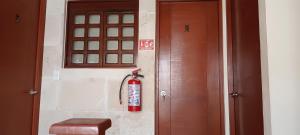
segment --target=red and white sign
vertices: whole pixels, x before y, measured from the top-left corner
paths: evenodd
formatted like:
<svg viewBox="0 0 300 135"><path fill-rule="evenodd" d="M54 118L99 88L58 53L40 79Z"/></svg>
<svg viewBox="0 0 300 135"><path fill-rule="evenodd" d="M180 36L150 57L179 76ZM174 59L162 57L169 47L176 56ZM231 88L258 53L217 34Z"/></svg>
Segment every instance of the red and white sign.
<svg viewBox="0 0 300 135"><path fill-rule="evenodd" d="M141 40L140 41L139 46L139 50L154 50L154 40L152 39L143 39Z"/></svg>

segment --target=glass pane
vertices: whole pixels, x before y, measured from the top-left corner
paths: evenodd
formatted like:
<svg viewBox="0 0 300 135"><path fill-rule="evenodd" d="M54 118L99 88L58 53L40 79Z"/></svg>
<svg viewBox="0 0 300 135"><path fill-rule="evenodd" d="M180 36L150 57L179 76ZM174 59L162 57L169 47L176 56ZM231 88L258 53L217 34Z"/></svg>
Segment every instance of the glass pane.
<svg viewBox="0 0 300 135"><path fill-rule="evenodd" d="M118 54L107 54L106 57L106 63L110 64L117 63L118 63Z"/></svg>
<svg viewBox="0 0 300 135"><path fill-rule="evenodd" d="M133 63L133 54L123 54L122 57L122 63L131 64Z"/></svg>
<svg viewBox="0 0 300 135"><path fill-rule="evenodd" d="M123 15L123 23L134 23L134 15L132 14L127 14Z"/></svg>
<svg viewBox="0 0 300 135"><path fill-rule="evenodd" d="M99 50L99 41L88 41L88 50Z"/></svg>
<svg viewBox="0 0 300 135"><path fill-rule="evenodd" d="M87 62L90 63L99 63L99 54L88 54L88 57Z"/></svg>
<svg viewBox="0 0 300 135"><path fill-rule="evenodd" d="M134 48L134 41L122 41L122 50L133 50Z"/></svg>
<svg viewBox="0 0 300 135"><path fill-rule="evenodd" d="M100 33L100 28L89 28L89 37L99 37Z"/></svg>
<svg viewBox="0 0 300 135"><path fill-rule="evenodd" d="M116 27L112 28L108 28L107 33L108 37L118 37L118 28L114 28Z"/></svg>
<svg viewBox="0 0 300 135"><path fill-rule="evenodd" d="M89 18L89 24L100 24L100 15L90 15Z"/></svg>
<svg viewBox="0 0 300 135"><path fill-rule="evenodd" d="M84 41L74 41L73 46L73 50L84 50Z"/></svg>
<svg viewBox="0 0 300 135"><path fill-rule="evenodd" d="M108 41L107 42L107 50L118 50L118 40L110 40Z"/></svg>
<svg viewBox="0 0 300 135"><path fill-rule="evenodd" d="M85 24L85 15L76 15L75 18L75 24Z"/></svg>
<svg viewBox="0 0 300 135"><path fill-rule="evenodd" d="M78 64L82 64L83 62L84 55L82 54L73 54L72 57L72 63Z"/></svg>
<svg viewBox="0 0 300 135"><path fill-rule="evenodd" d="M132 27L124 27L123 30L122 35L123 33L123 37L133 37L134 35L134 28Z"/></svg>
<svg viewBox="0 0 300 135"><path fill-rule="evenodd" d="M83 28L75 28L74 31L74 37L84 37L85 29Z"/></svg>
<svg viewBox="0 0 300 135"><path fill-rule="evenodd" d="M108 24L118 24L119 22L119 15L115 14L111 15L108 15Z"/></svg>

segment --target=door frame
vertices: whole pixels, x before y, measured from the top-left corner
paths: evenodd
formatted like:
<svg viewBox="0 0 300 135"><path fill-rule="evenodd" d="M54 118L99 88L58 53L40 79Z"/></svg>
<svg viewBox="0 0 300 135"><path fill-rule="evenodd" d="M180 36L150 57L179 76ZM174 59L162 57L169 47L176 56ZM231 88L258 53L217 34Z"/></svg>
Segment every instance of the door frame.
<svg viewBox="0 0 300 135"><path fill-rule="evenodd" d="M232 18L233 20L232 11L232 0L226 0L226 8L227 28L227 63L228 81L228 92L229 100L228 98L229 104L229 112L230 130L230 134L232 135L236 135L236 126L235 107L235 102L234 98L230 97L229 93L233 93L234 91L234 74L233 52L233 33L232 28L233 30L232 24L233 26Z"/></svg>
<svg viewBox="0 0 300 135"><path fill-rule="evenodd" d="M219 78L220 84L220 98L221 122L221 126L220 128L222 135L225 135L225 122L224 103L224 71L223 62L224 64L223 55L223 11L222 4L223 4L222 0L156 0L156 37L155 42L156 46L155 57L155 135L159 135L159 108L159 95L160 97L159 91L159 87L158 83L159 79L159 50L160 52L159 46L160 48L159 41L160 34L159 32L160 28L159 23L160 3L163 2L171 2L169 3L176 2L192 2L211 1L218 1L219 15L219 65L219 70L220 74Z"/></svg>
<svg viewBox="0 0 300 135"><path fill-rule="evenodd" d="M32 121L32 125L31 134L34 135L38 135L39 119L40 106L41 88L42 75L43 57L44 42L45 28L46 10L46 6L47 0L39 0L38 27L38 31L36 45L37 45L36 49L35 68L34 90L38 91L38 94L34 95L33 100L33 104Z"/></svg>

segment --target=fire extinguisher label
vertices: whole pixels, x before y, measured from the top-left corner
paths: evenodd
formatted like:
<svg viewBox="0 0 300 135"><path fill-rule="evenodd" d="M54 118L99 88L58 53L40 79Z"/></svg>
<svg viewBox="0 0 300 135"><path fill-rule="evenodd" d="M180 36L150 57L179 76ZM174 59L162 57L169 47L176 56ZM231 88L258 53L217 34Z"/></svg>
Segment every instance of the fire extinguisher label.
<svg viewBox="0 0 300 135"><path fill-rule="evenodd" d="M131 106L140 106L141 102L140 92L141 86L136 84L129 84L128 87L128 105Z"/></svg>

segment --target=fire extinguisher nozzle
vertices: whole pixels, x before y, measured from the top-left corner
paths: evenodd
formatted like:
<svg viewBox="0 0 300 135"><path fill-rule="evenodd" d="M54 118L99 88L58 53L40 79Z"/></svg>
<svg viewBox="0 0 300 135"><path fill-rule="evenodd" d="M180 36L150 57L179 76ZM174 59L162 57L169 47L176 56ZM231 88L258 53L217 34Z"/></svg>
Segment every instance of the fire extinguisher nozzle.
<svg viewBox="0 0 300 135"><path fill-rule="evenodd" d="M139 74L136 76L143 78L144 78L144 75Z"/></svg>

